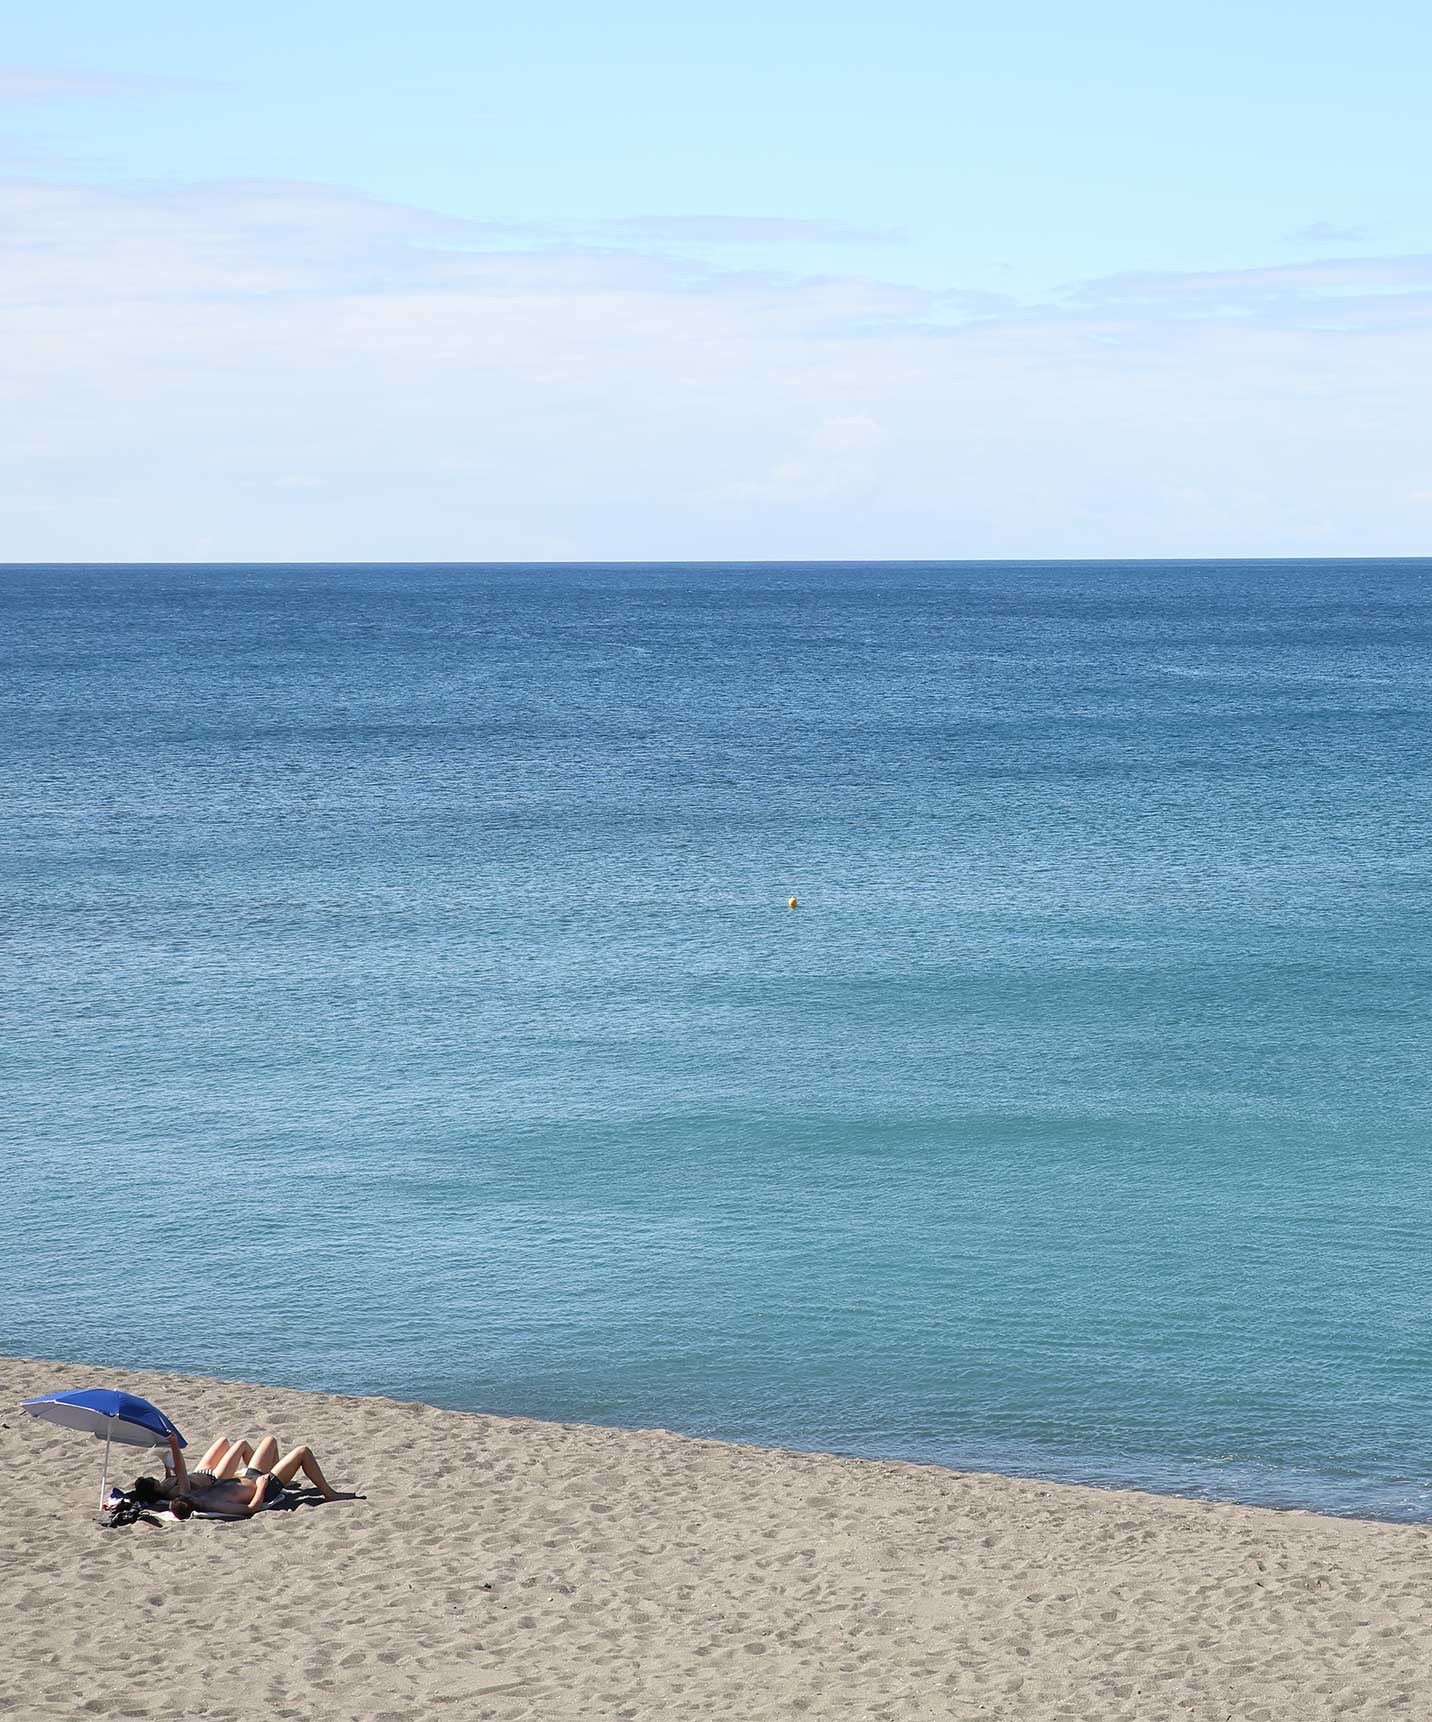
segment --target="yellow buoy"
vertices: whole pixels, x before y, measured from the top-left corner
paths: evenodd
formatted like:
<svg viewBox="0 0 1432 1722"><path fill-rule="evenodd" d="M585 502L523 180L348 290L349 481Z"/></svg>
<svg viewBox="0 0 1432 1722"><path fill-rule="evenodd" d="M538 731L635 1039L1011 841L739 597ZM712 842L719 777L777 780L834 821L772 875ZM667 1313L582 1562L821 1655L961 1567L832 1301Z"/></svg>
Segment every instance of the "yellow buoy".
<svg viewBox="0 0 1432 1722"><path fill-rule="evenodd" d="M795 910L798 906L798 899L794 894L789 898L787 906L789 910Z"/></svg>

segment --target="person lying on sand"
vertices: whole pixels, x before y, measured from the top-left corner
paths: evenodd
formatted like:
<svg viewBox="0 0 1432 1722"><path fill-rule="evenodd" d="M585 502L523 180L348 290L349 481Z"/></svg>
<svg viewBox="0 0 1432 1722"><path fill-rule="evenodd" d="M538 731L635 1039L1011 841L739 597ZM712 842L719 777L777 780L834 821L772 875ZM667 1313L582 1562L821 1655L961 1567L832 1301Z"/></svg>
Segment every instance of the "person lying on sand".
<svg viewBox="0 0 1432 1722"><path fill-rule="evenodd" d="M243 1440L230 1445L224 1436L213 1441L192 1473L187 1468L176 1436L169 1437L170 1472L163 1480L147 1477L137 1479L131 1494L144 1505L169 1506L181 1518L195 1510L226 1517L248 1517L276 1503L300 1471L326 1502L343 1498L330 1485L309 1448L301 1444L279 1459L276 1439L266 1435L254 1450Z"/></svg>

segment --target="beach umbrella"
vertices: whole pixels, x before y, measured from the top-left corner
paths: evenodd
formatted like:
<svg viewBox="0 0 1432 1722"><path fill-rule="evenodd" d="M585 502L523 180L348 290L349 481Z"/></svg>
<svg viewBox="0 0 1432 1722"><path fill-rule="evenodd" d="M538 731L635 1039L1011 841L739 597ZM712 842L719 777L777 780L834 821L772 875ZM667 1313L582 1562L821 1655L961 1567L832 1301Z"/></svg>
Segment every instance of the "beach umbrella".
<svg viewBox="0 0 1432 1722"><path fill-rule="evenodd" d="M174 1424L155 1405L138 1396L114 1389L95 1388L47 1395L22 1402L21 1410L35 1417L105 1439L105 1448L100 1491L101 1511L104 1504L111 1443L145 1448L167 1446L170 1435L177 1437L180 1448L188 1445Z"/></svg>

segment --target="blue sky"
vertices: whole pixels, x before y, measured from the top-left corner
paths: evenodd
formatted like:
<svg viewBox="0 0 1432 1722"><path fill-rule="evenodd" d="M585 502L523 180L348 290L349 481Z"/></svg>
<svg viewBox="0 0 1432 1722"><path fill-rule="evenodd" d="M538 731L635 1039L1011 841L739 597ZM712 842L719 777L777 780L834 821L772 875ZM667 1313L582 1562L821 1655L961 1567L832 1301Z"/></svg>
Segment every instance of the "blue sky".
<svg viewBox="0 0 1432 1722"><path fill-rule="evenodd" d="M1413 6L1288 5L939 7L565 6L251 4L241 10L71 0L61 8L10 10L0 48L0 161L6 325L0 374L15 409L0 439L0 499L12 529L6 558L937 556L1419 553L1432 520L1432 236L1426 229L1428 16Z"/></svg>

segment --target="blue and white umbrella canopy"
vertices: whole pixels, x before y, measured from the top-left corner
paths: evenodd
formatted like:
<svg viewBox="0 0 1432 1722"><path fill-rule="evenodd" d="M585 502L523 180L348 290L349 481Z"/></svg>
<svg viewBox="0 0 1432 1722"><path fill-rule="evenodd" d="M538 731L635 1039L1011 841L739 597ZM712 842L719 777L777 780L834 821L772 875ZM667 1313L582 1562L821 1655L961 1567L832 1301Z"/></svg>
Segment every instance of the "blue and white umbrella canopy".
<svg viewBox="0 0 1432 1722"><path fill-rule="evenodd" d="M21 1410L35 1417L102 1438L106 1444L99 1499L103 1508L111 1442L144 1448L167 1446L170 1436L176 1437L181 1448L187 1444L175 1425L156 1406L141 1397L113 1389L95 1388L45 1395L21 1403Z"/></svg>
<svg viewBox="0 0 1432 1722"><path fill-rule="evenodd" d="M178 1436L180 1447L187 1445L176 1426L155 1406L143 1398L117 1390L98 1388L46 1395L22 1402L21 1409L33 1416L125 1445L147 1447L167 1445L170 1435Z"/></svg>

